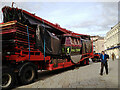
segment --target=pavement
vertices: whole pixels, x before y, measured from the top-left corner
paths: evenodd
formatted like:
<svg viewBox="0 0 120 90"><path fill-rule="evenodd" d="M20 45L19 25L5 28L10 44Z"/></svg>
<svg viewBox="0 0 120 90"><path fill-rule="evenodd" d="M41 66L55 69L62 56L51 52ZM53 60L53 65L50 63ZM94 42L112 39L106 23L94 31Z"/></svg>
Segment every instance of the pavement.
<svg viewBox="0 0 120 90"><path fill-rule="evenodd" d="M99 72L100 74L101 62L92 62L90 59L90 65L82 66L78 67L74 69L73 68L73 67L65 69L58 70L52 71L42 71L44 72L39 71L39 78L34 82L30 84L17 87L16 89L15 87L15 90L25 88L118 88L118 61L120 61L120 60L116 60L112 61L110 58L108 62L108 67L109 73L107 76L105 72L105 67L104 70L103 76L100 75Z"/></svg>

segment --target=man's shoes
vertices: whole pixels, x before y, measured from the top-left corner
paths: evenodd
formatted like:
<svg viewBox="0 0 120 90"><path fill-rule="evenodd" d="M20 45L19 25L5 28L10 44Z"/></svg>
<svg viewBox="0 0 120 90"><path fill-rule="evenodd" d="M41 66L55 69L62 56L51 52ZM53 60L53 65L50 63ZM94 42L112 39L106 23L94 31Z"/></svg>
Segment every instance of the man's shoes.
<svg viewBox="0 0 120 90"><path fill-rule="evenodd" d="M108 75L108 73L105 74Z"/></svg>
<svg viewBox="0 0 120 90"><path fill-rule="evenodd" d="M102 76L104 74L99 74Z"/></svg>

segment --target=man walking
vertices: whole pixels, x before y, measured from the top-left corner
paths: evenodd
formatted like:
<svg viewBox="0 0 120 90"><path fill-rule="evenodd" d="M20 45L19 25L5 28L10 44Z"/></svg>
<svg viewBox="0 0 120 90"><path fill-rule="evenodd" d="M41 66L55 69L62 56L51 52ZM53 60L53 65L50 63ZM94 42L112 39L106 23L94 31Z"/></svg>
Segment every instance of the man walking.
<svg viewBox="0 0 120 90"><path fill-rule="evenodd" d="M105 65L106 73L107 75L108 73L108 68L107 59L110 57L108 55L104 53L104 52L103 50L100 56L101 62L101 68L100 75L103 75L103 70Z"/></svg>
<svg viewBox="0 0 120 90"><path fill-rule="evenodd" d="M112 53L112 59L114 62L115 55L116 54Z"/></svg>

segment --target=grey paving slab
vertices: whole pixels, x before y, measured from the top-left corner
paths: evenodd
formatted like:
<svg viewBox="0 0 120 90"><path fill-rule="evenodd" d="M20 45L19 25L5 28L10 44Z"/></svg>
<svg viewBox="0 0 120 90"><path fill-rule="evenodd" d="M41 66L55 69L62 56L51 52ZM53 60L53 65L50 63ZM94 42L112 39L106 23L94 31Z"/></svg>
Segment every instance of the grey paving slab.
<svg viewBox="0 0 120 90"><path fill-rule="evenodd" d="M91 62L90 65L85 66L81 66L76 69L72 70L73 69L67 70L63 70L63 72L59 72L56 74L52 73L52 75L49 71L46 75L47 76L39 77L41 79L31 84L26 85L18 87L15 89L26 88L82 88L80 89L84 88L88 89L86 88L118 88L118 60L113 60L115 61L110 60L108 61L109 69L109 73L107 76L105 73L105 69L104 72L103 76L101 76L99 75L100 71L100 64L101 66L100 62L96 63Z"/></svg>

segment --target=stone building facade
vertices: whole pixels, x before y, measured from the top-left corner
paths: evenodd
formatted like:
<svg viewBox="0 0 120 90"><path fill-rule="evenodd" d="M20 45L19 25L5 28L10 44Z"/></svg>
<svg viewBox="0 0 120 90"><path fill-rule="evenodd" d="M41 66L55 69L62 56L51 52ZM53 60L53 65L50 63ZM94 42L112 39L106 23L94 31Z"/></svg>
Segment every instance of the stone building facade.
<svg viewBox="0 0 120 90"><path fill-rule="evenodd" d="M115 25L115 26L111 28L111 30L107 32L105 38L104 37L105 41L104 40L105 47L105 51L108 55L109 53L109 55L112 59L112 54L114 54L116 59L120 59L120 21L119 23Z"/></svg>
<svg viewBox="0 0 120 90"><path fill-rule="evenodd" d="M93 51L96 53L101 53L101 51L104 51L104 37L96 36L91 36L91 38L93 41Z"/></svg>

